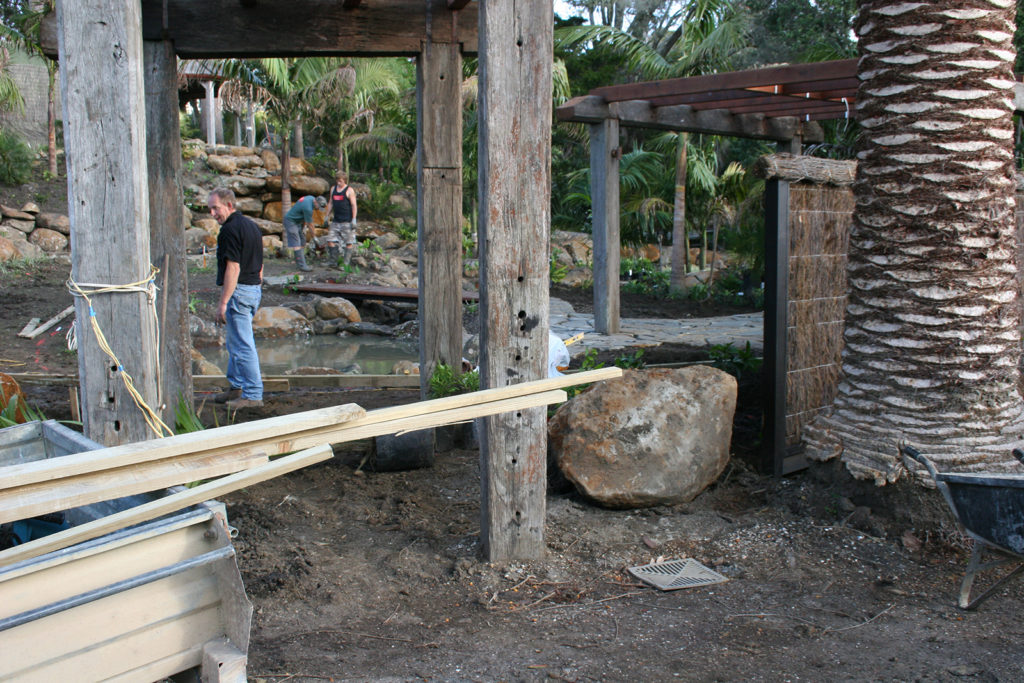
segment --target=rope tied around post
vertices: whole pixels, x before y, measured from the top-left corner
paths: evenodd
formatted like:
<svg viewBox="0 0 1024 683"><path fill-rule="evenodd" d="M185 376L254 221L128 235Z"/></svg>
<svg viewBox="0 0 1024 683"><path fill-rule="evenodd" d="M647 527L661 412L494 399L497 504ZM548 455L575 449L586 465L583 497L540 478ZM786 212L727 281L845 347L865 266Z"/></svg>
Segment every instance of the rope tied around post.
<svg viewBox="0 0 1024 683"><path fill-rule="evenodd" d="M97 320L91 297L101 294L141 293L146 295L149 309L151 309L157 348L159 350L160 340L159 320L156 309L156 275L161 271L151 264L148 278L125 284L111 284L79 283L69 276L66 285L73 297L80 297L87 303L89 321L101 350L112 360L128 392L141 412L149 428L160 438L166 435L173 435L173 431L166 425L155 411L148 405L135 387L131 375L127 372L109 344ZM161 374L159 356L157 352L156 365L156 378L159 396L161 392L159 387Z"/></svg>

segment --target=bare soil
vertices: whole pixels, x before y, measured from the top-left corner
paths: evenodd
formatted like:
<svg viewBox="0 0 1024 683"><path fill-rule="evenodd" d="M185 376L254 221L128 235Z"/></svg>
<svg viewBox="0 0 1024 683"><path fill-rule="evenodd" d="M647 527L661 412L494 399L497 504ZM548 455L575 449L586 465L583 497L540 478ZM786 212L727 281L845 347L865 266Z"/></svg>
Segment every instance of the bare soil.
<svg viewBox="0 0 1024 683"><path fill-rule="evenodd" d="M369 468L370 441L337 446L334 460L235 493L225 498L231 523L238 528L238 561L254 609L249 678L264 681L816 681L829 680L1014 681L1024 679L1024 581L1011 582L974 612L959 611L954 602L969 548L937 494L905 483L880 489L850 479L840 464L826 463L782 479L756 472L760 396L757 381L743 383L731 464L710 488L686 505L627 511L602 510L572 491L548 493L545 559L492 565L480 555L479 452L461 448L438 453L433 467L405 472L374 472ZM52 316L71 302L63 287L68 265L54 260L0 279L0 372L77 372L76 355L63 350L66 324L32 342L15 336L30 318ZM237 417L249 419L350 402L372 408L417 400L417 391L297 391L268 395L266 408ZM660 559L693 558L729 579L722 584L665 592L643 585L625 570ZM25 386L29 400L50 417L68 418L67 388ZM194 273L189 284L207 316L216 291L211 273ZM681 312L655 300L636 304L623 297L624 317ZM651 350L654 362L690 361L705 351L683 347ZM204 422L226 420L198 396ZM268 287L267 305L295 297ZM288 263L271 261L268 274L290 272Z"/></svg>

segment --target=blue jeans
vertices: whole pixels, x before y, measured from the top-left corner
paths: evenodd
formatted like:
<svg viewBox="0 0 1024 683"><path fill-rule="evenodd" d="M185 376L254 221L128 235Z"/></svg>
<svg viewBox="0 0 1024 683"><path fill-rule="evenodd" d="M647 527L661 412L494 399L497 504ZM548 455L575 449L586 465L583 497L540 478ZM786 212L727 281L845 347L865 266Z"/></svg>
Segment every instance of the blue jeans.
<svg viewBox="0 0 1024 683"><path fill-rule="evenodd" d="M226 310L226 345L229 356L226 377L232 387L240 388L244 399L262 400L263 386L252 326L253 317L261 301L261 286L239 284L229 300Z"/></svg>

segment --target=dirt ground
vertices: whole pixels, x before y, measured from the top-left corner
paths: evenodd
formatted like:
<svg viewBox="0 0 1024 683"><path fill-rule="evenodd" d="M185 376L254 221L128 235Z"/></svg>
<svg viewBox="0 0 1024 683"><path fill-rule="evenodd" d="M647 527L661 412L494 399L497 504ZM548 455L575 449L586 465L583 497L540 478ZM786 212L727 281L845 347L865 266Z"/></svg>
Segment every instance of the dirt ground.
<svg viewBox="0 0 1024 683"><path fill-rule="evenodd" d="M374 472L369 468L370 441L338 446L333 460L225 497L244 583L255 608L249 666L251 681L286 681L863 681L1014 681L1024 679L1024 580L1012 582L973 612L960 611L954 603L969 548L937 494L904 483L882 489L850 480L841 466L829 462L779 480L756 472L758 383L743 382L731 463L716 483L689 504L632 511L601 510L571 491L548 493L545 559L494 565L480 557L479 452L462 448L438 453L433 467L406 472ZM66 324L32 342L15 336L30 318L52 316L71 302L63 287L68 263L53 261L4 275L0 283L0 371L75 373L76 357L63 349ZM298 391L267 396L267 407L240 420L352 402L371 408L417 400L417 391ZM661 559L693 558L728 578L726 583L667 592L645 586L625 570ZM29 400L49 417L68 418L67 388L25 387ZM190 285L206 317L216 289L209 272L193 274ZM623 297L624 317L687 313L650 300L638 305ZM703 350L683 347L650 351L650 363L698 359ZM280 303L290 296L268 288L265 303ZM268 274L289 272L284 262L269 262ZM210 425L213 414L206 403L201 417Z"/></svg>

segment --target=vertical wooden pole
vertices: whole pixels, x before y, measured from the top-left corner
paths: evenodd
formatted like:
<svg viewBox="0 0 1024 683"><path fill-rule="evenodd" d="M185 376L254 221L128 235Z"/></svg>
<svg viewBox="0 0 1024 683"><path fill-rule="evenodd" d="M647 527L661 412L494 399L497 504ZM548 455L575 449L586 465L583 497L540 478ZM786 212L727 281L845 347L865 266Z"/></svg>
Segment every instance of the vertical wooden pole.
<svg viewBox="0 0 1024 683"><path fill-rule="evenodd" d="M246 145L250 147L255 147L256 143L256 134L255 115L253 103L249 101L246 106Z"/></svg>
<svg viewBox="0 0 1024 683"><path fill-rule="evenodd" d="M163 270L156 278L160 287L158 311L160 317L159 380L158 402L160 415L167 424L173 425L179 395L190 407L193 394L190 351L191 343L188 328L188 276L185 255L185 232L181 183L181 146L178 112L177 64L172 41L145 41L143 46L146 99L146 138L150 216L150 247L151 261Z"/></svg>
<svg viewBox="0 0 1024 683"><path fill-rule="evenodd" d="M778 476L782 475L786 452L786 392L788 361L788 318L789 228L789 182L778 179L772 179L767 182L765 190L765 233L766 267L764 327L764 394L767 398L764 409L763 470Z"/></svg>
<svg viewBox="0 0 1024 683"><path fill-rule="evenodd" d="M490 389L546 376L548 342L550 222L550 161L553 28L551 0L524 3L513 0L489 0L481 5L479 17L480 93L479 120L479 164L481 279L481 385ZM546 485L546 409L538 408L484 418L481 439L483 548L491 561L542 558L545 550L543 535Z"/></svg>
<svg viewBox="0 0 1024 683"><path fill-rule="evenodd" d="M462 288L461 232L462 220L462 158L461 57L459 43L427 40L417 61L417 178L419 273L419 292L421 394L426 397L429 379L438 364L445 364L461 372L462 328L461 292Z"/></svg>
<svg viewBox="0 0 1024 683"><path fill-rule="evenodd" d="M67 156L73 280L80 283L119 285L147 279L150 272L149 210L145 134L145 117L140 3L136 0L83 0L57 3L58 39L65 142ZM86 436L110 446L153 437L142 415L125 388L118 367L102 352L90 324L91 312L145 401L152 404L156 397L156 364L155 323L152 307L144 293L99 294L92 298L92 311L82 298L75 298L82 413Z"/></svg>
<svg viewBox="0 0 1024 683"><path fill-rule="evenodd" d="M592 232L594 251L593 277L595 330L600 334L614 334L620 331L619 278L620 252L619 160L621 155L619 144L619 120L609 118L598 124L590 124L591 166Z"/></svg>

